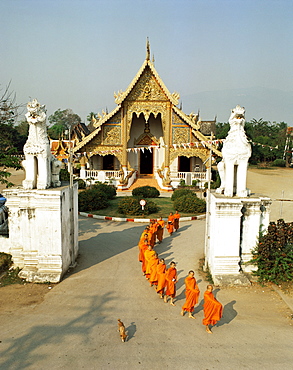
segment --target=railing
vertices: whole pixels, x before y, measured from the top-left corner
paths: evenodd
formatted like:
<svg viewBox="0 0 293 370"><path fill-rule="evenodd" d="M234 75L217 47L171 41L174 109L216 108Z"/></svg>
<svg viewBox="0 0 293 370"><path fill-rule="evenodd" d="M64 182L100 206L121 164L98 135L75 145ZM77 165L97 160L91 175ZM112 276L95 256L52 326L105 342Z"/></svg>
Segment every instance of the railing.
<svg viewBox="0 0 293 370"><path fill-rule="evenodd" d="M99 177L99 173L103 172L105 176L105 178L115 178L115 179L120 177L119 171L111 170L112 171L100 170L85 170L86 179L87 178L97 178Z"/></svg>
<svg viewBox="0 0 293 370"><path fill-rule="evenodd" d="M172 180L173 179L183 179L185 180L187 176L187 174L191 174L191 180L196 180L194 179L201 180L205 180L206 178L207 173L205 172L171 172L170 176Z"/></svg>

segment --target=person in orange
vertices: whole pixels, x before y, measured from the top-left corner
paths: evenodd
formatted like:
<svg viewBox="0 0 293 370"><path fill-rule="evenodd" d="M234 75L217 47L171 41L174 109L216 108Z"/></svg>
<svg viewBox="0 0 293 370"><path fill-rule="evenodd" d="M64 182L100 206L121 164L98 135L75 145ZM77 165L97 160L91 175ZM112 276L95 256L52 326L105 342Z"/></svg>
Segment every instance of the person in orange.
<svg viewBox="0 0 293 370"><path fill-rule="evenodd" d="M170 303L173 306L175 306L174 301L174 299L176 295L177 272L175 262L171 262L170 265L169 269L166 272L166 292L164 297L164 301L166 304L168 300L168 296L171 298Z"/></svg>
<svg viewBox="0 0 293 370"><path fill-rule="evenodd" d="M186 291L185 289L186 300L183 306L182 307L181 315L184 316L185 311L189 313L189 318L191 318L195 319L195 318L192 314L194 307L198 302L199 293L200 293L196 280L194 277L194 271L190 270L188 275L185 279L185 281Z"/></svg>
<svg viewBox="0 0 293 370"><path fill-rule="evenodd" d="M222 315L223 307L221 303L217 301L212 292L213 291L213 287L212 285L208 285L206 290L204 294L204 306L203 304L204 311L204 315L203 324L204 326L205 324L207 333L212 333L210 326L213 326L221 319Z"/></svg>
<svg viewBox="0 0 293 370"><path fill-rule="evenodd" d="M157 266L159 262L158 255L157 253L153 253L155 254L150 258L149 262L150 276L149 280L150 282L150 286L154 286L153 285L157 286L158 283L157 278Z"/></svg>
<svg viewBox="0 0 293 370"><path fill-rule="evenodd" d="M145 275L146 279L148 279L149 281L150 275L150 265L149 263L152 256L156 253L153 249L151 245L149 245L144 254L145 258L145 269L146 267Z"/></svg>
<svg viewBox="0 0 293 370"><path fill-rule="evenodd" d="M166 266L165 262L163 258L161 258L157 266L157 283L158 281L157 288L157 293L160 294L160 298L163 298L164 296L164 291L166 284L166 279L165 274L166 270Z"/></svg>
<svg viewBox="0 0 293 370"><path fill-rule="evenodd" d="M175 231L176 231L176 233L179 228L179 223L180 215L177 210L176 213L174 215L174 219L173 223Z"/></svg>
<svg viewBox="0 0 293 370"><path fill-rule="evenodd" d="M157 227L155 220L151 220L151 222L149 230L151 234L150 243L151 246L154 247L156 239L156 235Z"/></svg>
<svg viewBox="0 0 293 370"><path fill-rule="evenodd" d="M162 218L161 216L157 222L157 237L159 245L161 243L163 239L163 235L164 231L165 222Z"/></svg>
<svg viewBox="0 0 293 370"><path fill-rule="evenodd" d="M146 272L146 267L145 252L148 248L149 246L148 239L145 239L143 244L141 243L140 242L139 249L140 249L139 254L139 261L142 262L142 266L141 266L143 274L144 276Z"/></svg>
<svg viewBox="0 0 293 370"><path fill-rule="evenodd" d="M166 227L168 231L170 236L172 235L174 231L174 227L173 223L174 219L174 216L172 212L169 213L171 214L169 214L167 223Z"/></svg>

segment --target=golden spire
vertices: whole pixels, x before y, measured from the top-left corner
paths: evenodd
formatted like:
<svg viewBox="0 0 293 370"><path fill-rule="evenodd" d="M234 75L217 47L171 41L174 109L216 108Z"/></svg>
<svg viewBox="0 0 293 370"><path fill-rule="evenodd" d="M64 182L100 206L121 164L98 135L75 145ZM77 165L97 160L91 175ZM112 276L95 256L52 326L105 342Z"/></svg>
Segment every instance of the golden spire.
<svg viewBox="0 0 293 370"><path fill-rule="evenodd" d="M146 60L150 60L150 46L149 39L147 36L146 54Z"/></svg>

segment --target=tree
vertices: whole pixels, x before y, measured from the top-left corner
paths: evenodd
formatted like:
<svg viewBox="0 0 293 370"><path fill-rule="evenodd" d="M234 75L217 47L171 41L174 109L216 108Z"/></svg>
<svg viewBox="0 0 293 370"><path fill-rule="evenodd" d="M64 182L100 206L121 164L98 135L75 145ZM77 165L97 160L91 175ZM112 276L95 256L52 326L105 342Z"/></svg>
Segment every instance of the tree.
<svg viewBox="0 0 293 370"><path fill-rule="evenodd" d="M16 120L18 116L18 111L21 106L16 104L16 97L9 90L10 83L4 90L4 91L0 97L0 133L1 131L0 140L0 183L5 184L7 188L14 185L8 180L11 175L7 168L21 169L20 159L14 155L18 155L17 144L19 139L19 135L17 131L14 126Z"/></svg>
<svg viewBox="0 0 293 370"><path fill-rule="evenodd" d="M97 119L97 113L91 112L87 115L87 121L90 122L91 122L93 118Z"/></svg>
<svg viewBox="0 0 293 370"><path fill-rule="evenodd" d="M59 108L58 110L53 113L55 114L50 115L48 119L49 123L49 127L48 132L49 136L53 139L58 139L62 136L66 129L67 130L72 130L73 127L81 122L81 118L70 109L66 109L61 111Z"/></svg>

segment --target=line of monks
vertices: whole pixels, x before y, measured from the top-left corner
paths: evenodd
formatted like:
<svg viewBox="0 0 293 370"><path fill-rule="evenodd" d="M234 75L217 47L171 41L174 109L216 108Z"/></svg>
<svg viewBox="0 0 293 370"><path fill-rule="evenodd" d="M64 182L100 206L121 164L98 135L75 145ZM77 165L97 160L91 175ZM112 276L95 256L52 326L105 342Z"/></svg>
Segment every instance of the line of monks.
<svg viewBox="0 0 293 370"><path fill-rule="evenodd" d="M171 212L168 218L166 226L164 221L161 216L158 220L151 220L150 225L146 227L141 236L138 244L139 252L138 258L141 263L142 272L145 277L149 281L150 285L155 287L156 291L166 304L170 296L170 305L175 306L174 301L176 294L176 284L178 279L177 275L176 264L172 261L168 270L163 258L159 258L157 253L154 249L155 243L162 243L164 233L165 226L170 236L179 229L179 224L180 214L176 211L175 215ZM221 303L217 301L212 292L214 286L208 285L207 290L204 294L204 316L203 323L206 327L207 333L212 333L209 327L216 324L222 317L222 307ZM189 318L196 319L192 314L194 307L198 302L200 292L194 275L194 271L191 270L185 280L185 293L186 299L181 311L182 317L187 311Z"/></svg>

